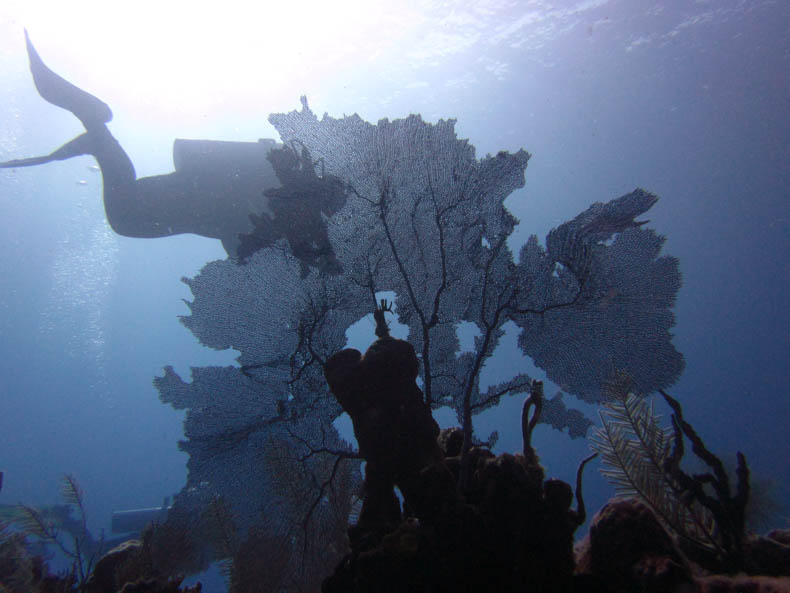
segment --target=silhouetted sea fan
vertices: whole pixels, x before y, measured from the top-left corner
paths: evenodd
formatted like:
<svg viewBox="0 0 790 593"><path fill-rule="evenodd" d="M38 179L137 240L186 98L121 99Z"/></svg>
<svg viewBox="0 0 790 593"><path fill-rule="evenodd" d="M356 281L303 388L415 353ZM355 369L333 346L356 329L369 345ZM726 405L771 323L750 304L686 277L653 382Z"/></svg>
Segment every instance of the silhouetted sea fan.
<svg viewBox="0 0 790 593"><path fill-rule="evenodd" d="M657 256L663 239L633 219L652 206L656 198L641 189L606 204L598 204L550 233L544 250L532 236L516 264L506 243L517 221L504 206L504 199L522 185L529 156L524 150L476 159L473 146L455 136L453 119L430 125L417 116L371 124L356 116L318 119L303 100L303 110L270 116L285 145L302 147L302 159L320 163L322 174L343 185L347 199L339 211L322 219L336 260L330 270L292 253L291 243L282 239L252 254L243 266L229 260L208 263L197 277L186 281L195 296L184 324L208 347L238 349L240 367L192 369L192 383L186 383L169 368L156 382L163 401L187 411L183 449L190 454L188 483L174 503L180 509L201 505L220 495L243 532L263 514L277 513L283 523L301 524L307 507L311 525L336 524L335 514L348 516L350 507L317 504L352 453L331 424L341 412L322 375L323 361L346 345L345 330L376 307L378 291L394 291L398 320L409 328L409 339L421 360L422 388L431 407L453 406L471 442L472 417L509 395L527 392L532 379L524 373L481 391L479 374L504 334L504 324L514 320L521 329L520 345L565 391L592 401L602 400L601 386L613 368L626 368L641 387L658 388L672 384L682 368L682 358L670 344L671 308L680 280L675 259ZM588 428L582 416L556 399L549 408L551 424L579 437ZM479 329L472 352L461 353L456 329L464 321ZM273 441L294 453L275 467L266 462L266 451ZM299 484L312 484L307 492L287 492L283 479L299 477ZM357 469L347 479L351 493ZM314 175L305 165L299 171Z"/></svg>
<svg viewBox="0 0 790 593"><path fill-rule="evenodd" d="M533 238L522 248L519 280L524 283L521 314L513 317L520 328L519 346L565 391L592 403L608 400L604 387L613 373L628 372L636 392L647 393L673 383L683 370L683 356L674 349L669 330L674 325L673 304L681 282L677 259L658 255L665 239L633 219L654 205L657 197L639 189L606 204L597 203L571 221L549 232L545 252Z"/></svg>
<svg viewBox="0 0 790 593"><path fill-rule="evenodd" d="M202 500L204 494L210 499L219 492L242 526L252 524L271 502L271 477L266 475L265 448L272 436L291 438L283 429L287 424L292 434L311 433L322 423L332 433L331 423L340 413L340 407L326 390L321 362L345 344L345 329L365 314L364 295L343 286L332 276L318 280L316 271L303 280L300 276L300 263L284 249L269 249L255 253L244 267L227 260L209 263L195 279L187 280L196 298L189 304L192 314L182 320L204 344L216 348L234 348L240 351L240 367L192 368L192 383L186 383L168 366L163 377L154 380L163 401L179 409L186 409L185 437L180 447L190 454L188 484L182 495ZM339 438L334 434L334 446L342 448Z"/></svg>
<svg viewBox="0 0 790 593"><path fill-rule="evenodd" d="M568 429L568 436L572 438L580 438L586 436L590 427L594 424L592 421L582 414L579 410L567 408L563 400L563 392L557 392L553 398L547 399L543 402L540 420L558 430L562 430L567 427Z"/></svg>
<svg viewBox="0 0 790 593"><path fill-rule="evenodd" d="M523 150L513 154L503 152L477 161L472 145L456 137L453 119L431 125L414 115L397 121L381 120L375 126L356 116L335 119L325 116L319 121L305 104L303 110L270 117L285 142L298 142L324 163L326 171L347 183L350 195L347 206L329 221L329 234L336 252L352 281L373 291L394 290L399 321L409 327L409 339L422 359L425 398L432 406L451 405L461 418L497 403L502 395L524 392L522 383L484 395L479 392L478 373L500 340L513 303L516 267L505 243L517 221L502 204L507 196L524 183L524 172L530 155ZM460 355L456 327L460 321L472 321L481 331L475 353Z"/></svg>

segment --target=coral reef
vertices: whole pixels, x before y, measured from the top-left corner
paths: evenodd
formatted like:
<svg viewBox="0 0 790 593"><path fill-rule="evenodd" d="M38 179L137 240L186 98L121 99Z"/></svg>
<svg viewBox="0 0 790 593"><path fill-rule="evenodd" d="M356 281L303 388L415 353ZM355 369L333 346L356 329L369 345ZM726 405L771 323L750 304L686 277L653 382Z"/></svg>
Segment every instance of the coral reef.
<svg viewBox="0 0 790 593"><path fill-rule="evenodd" d="M202 588L199 582L196 586L180 588L183 576L153 575L150 541L129 540L111 550L98 561L93 572L81 591L87 593L200 593Z"/></svg>
<svg viewBox="0 0 790 593"><path fill-rule="evenodd" d="M577 547L577 583L582 590L589 592L625 593L635 591L677 591L692 583L692 571L684 556L678 550L673 539L665 529L648 506L636 499L626 498L609 501L594 517L588 534Z"/></svg>
<svg viewBox="0 0 790 593"><path fill-rule="evenodd" d="M635 498L618 498L609 502L593 518L588 535L577 545L576 590L586 593L663 593L669 591L684 593L788 593L790 586L790 530L774 531L765 536L748 535L745 539L743 549L743 561L753 569L749 574L714 574L688 557L679 539L664 527L665 523L648 505Z"/></svg>
<svg viewBox="0 0 790 593"><path fill-rule="evenodd" d="M707 509L715 525L710 543L711 549L702 542L693 542L695 552L711 556L710 562L715 563L721 568L735 572L747 567L744 555L745 526L745 513L750 491L748 466L742 452L737 452L737 481L735 494L731 493L730 480L720 459L708 450L695 430L684 418L680 403L661 389L660 393L673 410L672 419L674 439L672 452L665 461L664 470L676 485L675 491L677 496ZM689 475L680 467L684 452L684 437L691 441L693 453L710 468L711 472ZM708 486L713 493L707 491ZM759 566L756 571L761 572Z"/></svg>
<svg viewBox="0 0 790 593"><path fill-rule="evenodd" d="M520 454L495 456L489 449L474 447L470 454L473 461L469 488L461 493L461 497L449 496L444 505L432 513L406 517L388 530L359 524L350 530L352 550L323 585L323 593L358 592L519 591L567 592L572 590L574 565L573 550L573 535L578 525L578 515L571 509L572 491L569 485L558 480L543 481L543 467ZM418 481L430 498L437 498L437 482L431 472L419 473ZM448 456L445 461L457 480L460 461L459 456Z"/></svg>
<svg viewBox="0 0 790 593"><path fill-rule="evenodd" d="M584 518L580 479L583 462L580 466L576 510L571 509L572 491L568 484L556 479L544 480L544 471L534 453L496 456L484 447L474 447L471 452L473 470L469 488L449 497L438 512L430 515L411 514L405 509L401 523L386 526L360 523L350 528L352 550L323 583L323 593L402 592L474 592L478 591L596 593L744 593L785 593L790 592L790 530L777 530L765 536L748 535L743 544L743 561L752 574L725 575L712 573L689 557L677 537L669 531L649 506L635 498L614 498L593 517L588 536L574 546L573 534ZM438 439L446 464L457 480L463 431L457 428L444 430ZM418 487L430 491L436 487L433 471L419 472Z"/></svg>
<svg viewBox="0 0 790 593"><path fill-rule="evenodd" d="M439 428L423 398L423 392L416 384L419 362L410 342L391 338L383 313L391 308L382 300L381 307L375 310L377 340L371 345L363 356L355 349L344 349L330 357L323 369L331 390L352 421L360 456L366 460L364 489L365 495L358 525L367 527L379 524L398 523L401 517L400 505L394 491L396 485L410 510L423 519L436 514L442 504L452 504L455 485L451 475L442 462L442 454L437 444ZM433 474L434 488L428 490L420 487L419 477L422 471Z"/></svg>
<svg viewBox="0 0 790 593"><path fill-rule="evenodd" d="M748 467L742 453L737 454L735 493L731 490L730 479L720 459L708 450L701 438L684 417L680 403L661 389L660 393L672 410L672 429L660 428L658 417L649 398L630 391L631 383L624 376L619 383L613 384L613 398L600 413L603 425L593 436L592 445L602 456L605 466L602 472L614 485L620 495L639 497L654 513L660 522L675 536L682 551L690 560L711 571L734 573L744 571L754 574L779 574L775 565L768 557L784 557L790 567L790 557L777 546L773 538L749 538L746 529L746 508L750 492ZM686 439L691 442L693 453L711 469L707 472L690 474L682 468Z"/></svg>
<svg viewBox="0 0 790 593"><path fill-rule="evenodd" d="M427 408L449 407L456 412L462 431L460 479L465 483L472 479L471 450L482 442L474 432L473 417L503 400L530 391L533 378L519 371L502 383L481 388L480 373L495 352L509 322L520 329L519 345L568 395L594 402L607 398L601 384L614 368L625 367L646 390L667 387L675 381L684 362L671 343L672 307L680 281L677 260L660 254L663 239L637 219L655 204L656 196L638 189L606 204L596 204L549 234L545 248L533 236L516 255L508 245L517 222L503 203L523 182L529 155L525 150L476 158L472 145L456 136L453 120L428 123L417 116L371 124L356 116L318 119L304 100L302 110L270 116L285 146L270 153L283 188L264 188L278 211L256 214L256 229L247 239L244 264L230 260L209 263L188 284L194 296L184 323L207 347L239 350L239 367L193 369L190 383L168 368L155 382L163 402L186 411L184 450L190 455L187 485L175 499L173 515L195 523L211 500L221 496L237 527L240 543L249 531L277 538L288 525L300 525L291 561L293 573L301 570L305 550L317 550L318 525L350 511L351 497L360 486L358 454L340 439L334 424L344 409L328 391L322 372L330 357L345 347L347 330L369 313L383 292L395 293L393 313L408 330L408 339L418 358L420 389ZM541 420L578 438L585 435L591 422L557 396L545 402ZM288 221L305 209L307 193L317 199L305 216L310 237L297 237ZM462 323L479 332L471 350L462 351L457 330ZM315 502L335 493L338 476L349 475L346 501L337 496L329 506ZM200 553L217 558L229 552L211 546ZM342 537L328 546L344 554ZM187 525L188 532L202 533L200 525ZM271 459L272 443L276 443L278 460Z"/></svg>
<svg viewBox="0 0 790 593"><path fill-rule="evenodd" d="M672 452L672 431L661 427L651 399L629 392L627 380L620 394L613 392L612 400L605 404L601 413L602 427L595 432L591 440L592 447L601 454L604 465L602 472L613 485L620 496L638 497L653 510L667 528L686 540L699 542L699 546L713 546L715 522L709 511L695 500L680 496L681 490L666 467Z"/></svg>
<svg viewBox="0 0 790 593"><path fill-rule="evenodd" d="M597 514L584 541L574 551L574 533L587 517L581 490L584 465L599 453L582 460L577 473L576 509L572 509L573 489L559 479L547 479L532 444L532 433L544 408L543 383L534 380L521 412L523 453L497 455L477 445L464 452L465 437L461 428L443 430L434 442L435 424L424 421L420 388L415 384L417 359L410 343L391 338L384 321L385 301L376 311L378 339L363 356L356 350L342 350L328 360L324 370L331 390L352 419L361 454L367 462L363 508L357 523L349 529L351 551L323 583L322 593L417 592L490 592L595 593L738 591L785 591L790 583L790 532L775 532L765 537L746 536L742 519L749 491L745 460L739 454L738 485L733 497L722 465L687 422L677 401L662 391L673 411L673 447L644 401L631 394L610 405L595 445L610 466L607 472L625 489L641 494L648 504L634 498L612 500ZM700 548L705 542L693 540L688 531L668 531L663 525L677 526L666 513L691 512L694 503L707 510L715 549ZM688 475L680 468L684 436L692 442L694 451L712 468L713 474ZM737 572L745 569L751 575L735 577L711 576L711 572ZM398 485L404 498L402 511L392 489Z"/></svg>
<svg viewBox="0 0 790 593"><path fill-rule="evenodd" d="M75 477L68 474L61 477L61 495L67 504L45 507L40 509L29 505L21 504L17 507L13 521L14 525L20 529L24 536L36 538L41 546L52 545L73 565L68 579L81 588L85 585L95 562L103 552L104 546L103 537L98 542L88 530L83 493ZM72 517L72 510L76 510L77 518ZM64 533L68 534L68 538L64 537Z"/></svg>
<svg viewBox="0 0 790 593"><path fill-rule="evenodd" d="M64 475L61 480L61 494L67 504L44 507L36 507L22 504L1 509L8 522L0 518L0 593L201 593L201 584L181 588L185 568L195 572L206 567L208 563L188 564L198 556L194 547L194 534L185 534L182 521L162 525L151 523L143 530L140 539L94 539L88 529L83 493L74 475ZM45 561L51 549L56 549L71 565L71 569L61 574L51 574ZM74 509L78 518L71 516Z"/></svg>
<svg viewBox="0 0 790 593"><path fill-rule="evenodd" d="M257 591L391 592L588 592L762 590L783 586L788 564L788 535L783 532L760 538L744 534L743 513L748 495L748 469L739 459L739 482L733 495L720 462L707 451L676 405L671 435L631 399L610 413L627 430L610 431L603 455L634 454L631 436L657 447L640 483L632 478L636 457L622 463L622 483L639 493L641 484L658 492L665 502L614 501L596 516L587 541L574 552L574 533L587 517L580 482L586 459L580 463L575 488L560 479L548 479L532 443L532 431L542 421L575 437L585 436L592 422L563 403L564 393L595 403L609 401L625 376L632 393L650 393L673 384L684 364L671 342L672 308L681 280L676 259L660 255L663 239L638 220L658 198L640 188L607 203L598 203L550 232L543 247L531 236L516 258L507 245L517 222L503 202L522 185L529 156L524 150L476 159L472 145L456 137L453 120L429 124L417 116L373 125L356 116L318 119L303 100L303 110L270 117L285 145L269 154L283 187L265 189L273 210L253 217L256 230L242 239L242 259L212 262L186 283L195 295L184 323L206 347L239 350L238 366L194 368L188 383L170 368L154 380L162 401L186 412L184 450L189 456L187 482L164 522L103 556L92 571L82 569L60 581L59 590L180 592L180 576L218 561L233 593ZM523 373L481 389L481 371L494 355L509 322L519 328L518 345L563 391L546 401L542 384ZM522 452L498 455L475 435L473 417L508 397L528 393L521 414ZM695 554L668 517L682 508L694 508L690 521L712 529L713 555ZM377 338L364 354L345 347L349 328L370 313L372 303ZM0 555L0 567L33 591L48 578L34 560L7 563ZM700 476L688 475L680 466L685 438L712 470ZM455 411L461 427L440 432L431 411L446 406ZM344 411L350 416L360 451L342 440L334 424ZM759 574L724 578L703 572L729 564ZM384 314L393 314L408 330L408 340L391 338ZM457 330L462 323L478 330L472 348L462 351ZM24 542L12 537L1 541L0 551L14 553ZM382 292L395 293L394 304L379 300ZM48 524L31 516L45 534Z"/></svg>
<svg viewBox="0 0 790 593"><path fill-rule="evenodd" d="M191 587L180 587L184 576L178 576L173 565L161 562L172 554L173 539L156 534L153 526L147 528L141 541L129 540L112 549L94 563L92 558L98 558L101 547L81 549L80 544L85 544L89 535L82 525L84 536L80 539L74 536L71 548L59 538L62 525L53 522L51 514L26 506L20 509L17 524L26 529L21 531L0 520L0 592L10 593L200 593L202 587L199 583ZM61 574L51 574L42 555L32 551L31 535L59 548L72 563L71 570ZM67 475L64 479L64 493L81 508L82 493L73 477ZM85 562L82 555L89 552L91 561Z"/></svg>
<svg viewBox="0 0 790 593"><path fill-rule="evenodd" d="M573 494L571 486L557 479L544 480L544 471L531 445L531 435L544 405L542 383L534 382L522 412L523 454L495 456L488 448L472 447L465 453L463 429L444 430L436 439L438 429L416 383L417 358L410 343L391 338L383 321L385 304L376 310L378 340L361 356L357 350L342 350L329 359L324 371L333 393L350 415L366 466L364 502L358 523L349 529L351 550L321 587L324 593L479 591L506 592L516 591L571 592L574 583L573 535L584 521L585 512L581 489L581 475L586 459L579 468L576 493L577 509L572 510ZM392 489L397 484L403 496L403 514Z"/></svg>

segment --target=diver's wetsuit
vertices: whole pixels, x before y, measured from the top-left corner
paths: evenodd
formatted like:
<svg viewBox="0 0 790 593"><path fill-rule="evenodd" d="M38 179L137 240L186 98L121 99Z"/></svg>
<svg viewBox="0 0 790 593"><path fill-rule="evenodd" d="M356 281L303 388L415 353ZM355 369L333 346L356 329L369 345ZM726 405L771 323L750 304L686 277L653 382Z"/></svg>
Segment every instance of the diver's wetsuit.
<svg viewBox="0 0 790 593"><path fill-rule="evenodd" d="M162 237L184 233L192 233L221 240L228 254L235 257L240 235L253 231L250 213L259 214L267 210L268 201L262 191L280 186L267 155L276 145L275 140L261 140L257 142L226 142L202 140L176 140L174 144L175 172L137 179L134 167L128 156L106 126L113 116L108 105L59 76L45 65L25 33L31 72L38 92L45 100L74 114L82 122L86 132L47 155L0 163L0 169L32 166L82 155L93 155L98 162L103 178L103 195L107 221L119 235L142 238Z"/></svg>

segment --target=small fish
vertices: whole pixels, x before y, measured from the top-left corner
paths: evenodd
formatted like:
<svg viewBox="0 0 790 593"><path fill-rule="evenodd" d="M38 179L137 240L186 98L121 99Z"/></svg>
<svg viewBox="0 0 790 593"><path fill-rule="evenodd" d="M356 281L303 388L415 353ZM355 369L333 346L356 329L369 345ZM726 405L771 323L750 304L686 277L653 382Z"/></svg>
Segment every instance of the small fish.
<svg viewBox="0 0 790 593"><path fill-rule="evenodd" d="M84 186L88 184L89 183L85 180L78 180L76 183L76 185L79 185Z"/></svg>
<svg viewBox="0 0 790 593"><path fill-rule="evenodd" d="M87 167L88 170L94 173L96 173L100 171L100 169L98 165L91 165Z"/></svg>

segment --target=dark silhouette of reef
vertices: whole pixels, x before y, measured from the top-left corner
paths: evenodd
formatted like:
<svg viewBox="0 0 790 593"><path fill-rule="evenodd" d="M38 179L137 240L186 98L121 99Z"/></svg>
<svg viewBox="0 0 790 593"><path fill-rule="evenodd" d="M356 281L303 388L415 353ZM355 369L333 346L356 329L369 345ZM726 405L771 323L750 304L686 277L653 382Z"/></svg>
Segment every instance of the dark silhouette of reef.
<svg viewBox="0 0 790 593"><path fill-rule="evenodd" d="M328 360L324 370L330 388L352 420L361 455L367 463L363 506L357 524L348 529L351 549L323 584L322 593L436 593L479 592L601 593L727 591L790 591L790 530L773 532L764 538L745 534L744 510L748 499L748 467L739 453L736 492L733 496L722 464L683 417L680 404L662 391L673 410L674 446L663 470L677 482L676 498L694 498L709 508L724 555L705 555L669 533L649 506L636 499L614 499L595 516L588 535L574 552L574 532L586 519L582 490L582 468L595 454L582 461L578 469L575 496L570 485L558 479L548 479L531 444L531 434L542 412L543 384L535 380L522 411L523 453L495 455L484 446L475 446L463 455L464 432L459 428L438 431L416 382L418 361L411 344L391 337L384 319L386 301L376 311L377 339L363 356L355 349L343 349ZM689 475L680 469L684 436L692 442L694 452L712 468L712 473ZM401 489L403 509L395 496L394 487ZM741 573L738 577L714 573L721 572Z"/></svg>
<svg viewBox="0 0 790 593"><path fill-rule="evenodd" d="M386 526L356 525L350 529L351 552L324 582L323 593L402 592L486 591L509 592L534 591L556 592L573 591L573 535L584 515L583 506L572 510L573 493L570 485L557 479L544 480L544 470L534 455L508 454L497 456L484 447L473 447L471 480L460 496L449 496L445 504L431 513L414 516L407 510L399 524ZM461 431L457 428L443 431L439 439L447 468L455 479L459 478ZM421 472L417 481L428 496L443 490L435 472Z"/></svg>
<svg viewBox="0 0 790 593"><path fill-rule="evenodd" d="M352 420L361 456L367 461L363 505L358 523L348 531L352 550L323 584L323 593L483 591L512 592L533 590L551 593L573 590L573 538L576 528L584 522L585 512L581 489L581 474L585 461L579 468L576 491L577 509L572 511L573 493L571 486L557 479L544 480L545 473L531 445L530 436L540 414L543 398L542 383L535 381L522 412L523 454L495 456L491 451L478 445L464 452L464 436L461 428L439 431L416 381L419 362L410 342L391 338L383 314L389 307L384 300L375 312L377 339L363 356L355 349L344 349L327 360L324 370L330 388ZM403 511L394 494L396 485L403 496Z"/></svg>
<svg viewBox="0 0 790 593"><path fill-rule="evenodd" d="M662 524L655 513L645 504L634 498L615 498L605 505L593 518L588 535L578 544L576 549L575 590L588 593L673 592L790 592L790 530L775 530L764 536L749 535L745 537L743 552L747 563L746 570L731 574L722 574L690 559L679 543Z"/></svg>
<svg viewBox="0 0 790 593"><path fill-rule="evenodd" d="M61 480L61 492L66 504L38 508L22 504L17 506L5 505L0 509L0 593L200 593L201 585L181 587L183 558L189 556L188 541L184 533L166 526L149 525L142 533L140 539L116 539L94 538L88 529L82 490L73 475L64 475ZM70 569L57 574L51 573L46 561L54 548L70 563ZM77 518L71 515L76 510Z"/></svg>
<svg viewBox="0 0 790 593"><path fill-rule="evenodd" d="M790 591L790 529L772 531L763 537L748 533L743 519L749 493L749 473L745 458L739 454L734 495L725 469L684 416L678 401L661 391L671 408L674 440L663 470L677 483L672 495L681 500L694 499L707 508L723 554L711 554L690 543L645 502L636 498L613 498L594 516L587 537L574 545L574 534L587 517L581 489L583 470L594 454L580 462L575 488L560 479L548 479L530 439L544 409L543 384L534 380L521 412L522 452L497 455L480 442L465 452L462 428L439 430L416 382L418 361L411 343L391 337L383 314L392 308L383 300L375 312L377 339L363 355L352 348L339 351L327 361L323 369L332 392L352 420L360 455L367 462L362 506L358 521L347 529L349 549L321 585L321 593L665 593L780 593ZM24 533L0 529L0 591L54 593L202 593L201 584L182 587L183 559L195 556L190 535L167 523L149 526L138 539L127 540L100 558L89 575L75 569L64 575L50 575L42 558L29 553ZM232 593L278 592L288 590L277 571L286 570L285 543L251 532L226 571ZM685 438L712 471L691 475L681 469ZM67 499L82 512L81 493L74 478L67 478ZM224 518L202 536L216 539L218 530L228 535L232 519ZM227 513L219 500L206 510L216 517ZM31 520L45 536L49 527L30 512ZM319 579L313 574L309 585L295 590L317 591ZM76 547L85 534L78 533L74 540ZM394 494L398 487L403 504Z"/></svg>
<svg viewBox="0 0 790 593"><path fill-rule="evenodd" d="M323 583L322 593L363 593L508 592L617 593L656 592L701 593L790 592L790 529L772 531L765 536L745 535L741 551L744 569L734 574L723 574L693 560L647 505L634 498L614 498L593 517L588 536L574 546L574 531L584 519L583 502L573 511L571 485L556 479L544 480L545 471L535 455L505 454L497 456L483 446L472 449L472 479L460 499L451 497L440 511L424 520L406 511L399 523L350 527L351 551ZM461 436L459 428L443 430L439 440L446 466L458 477ZM436 488L434 472L421 472L418 481L429 492Z"/></svg>

